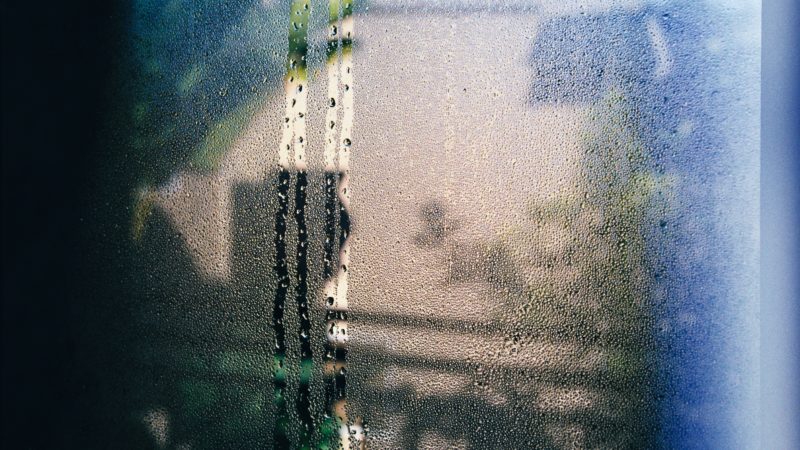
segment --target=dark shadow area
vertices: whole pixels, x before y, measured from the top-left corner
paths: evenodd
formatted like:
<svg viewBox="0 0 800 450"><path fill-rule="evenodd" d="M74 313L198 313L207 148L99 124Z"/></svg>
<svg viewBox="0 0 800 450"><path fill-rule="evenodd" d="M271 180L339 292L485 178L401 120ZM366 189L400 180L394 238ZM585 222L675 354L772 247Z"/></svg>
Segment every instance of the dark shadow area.
<svg viewBox="0 0 800 450"><path fill-rule="evenodd" d="M195 269L196 263L189 254L184 240L160 212L154 213L140 247L132 258L131 296L135 298L131 328L136 339L130 347L129 376L126 382L135 396L135 406L128 412L130 424L145 429L142 418L149 409L163 408L170 418L169 437L171 448L181 444L200 445L206 448L225 446L256 448L270 444L272 434L272 361L274 336L271 306L274 294L268 287L276 285L273 268L274 256L270 230L273 212L267 209L267 199L275 196L271 186L264 185L246 189L236 189L233 196L233 236L230 282L212 282Z"/></svg>
<svg viewBox="0 0 800 450"><path fill-rule="evenodd" d="M116 279L125 289L115 300L117 313L126 317L125 323L107 339L118 355L111 362L119 369L115 377L105 376L97 383L109 395L103 400L114 425L98 433L90 442L82 442L82 447L105 447L109 442L120 448L156 448L159 440L145 424L145 417L156 412L167 418L166 449L189 445L194 448L280 448L296 442L325 439L326 381L322 360L326 332L324 302L321 293L323 241L323 176L313 176L297 185L286 174L259 185L246 184L233 186L231 203L230 274L225 280L213 280L201 272L187 245L187 237L179 233L159 207L155 207L138 242L128 239ZM309 194L303 211L308 222L307 239L299 240L294 216L281 224L279 241L275 239L279 192L293 197L298 187ZM304 308L296 283L301 272L307 282ZM298 249L307 247L309 254L305 269L298 265ZM285 243L282 264L276 264L276 243ZM283 292L280 316L274 315L278 290ZM283 331L282 344L277 348L276 328ZM311 427L307 434L300 430L305 422ZM287 435L274 439L277 428ZM287 205L293 211L296 198ZM276 403L278 393L286 398ZM309 370L310 381L302 381ZM208 214L227 212L208 210ZM314 354L313 359L301 355Z"/></svg>
<svg viewBox="0 0 800 450"><path fill-rule="evenodd" d="M109 331L118 324L108 302L117 288L110 282L98 290L96 277L108 274L109 257L100 250L109 242L119 242L121 238L112 224L97 225L104 202L96 202L93 180L109 149L98 141L118 52L122 47L127 2L89 1L77 4L8 2L2 3L2 107L3 283L3 448L66 448L76 435L83 433L91 440L92 433L109 425L97 406L104 394L96 382L109 374L114 354L105 343L109 333L87 345L83 337L94 333L87 326ZM88 361L104 361L90 371Z"/></svg>

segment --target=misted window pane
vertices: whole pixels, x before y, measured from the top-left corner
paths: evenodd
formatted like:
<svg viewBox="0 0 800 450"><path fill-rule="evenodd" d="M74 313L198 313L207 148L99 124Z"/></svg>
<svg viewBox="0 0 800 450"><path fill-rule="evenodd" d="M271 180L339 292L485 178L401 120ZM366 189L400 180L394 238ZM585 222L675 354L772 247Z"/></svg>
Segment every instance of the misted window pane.
<svg viewBox="0 0 800 450"><path fill-rule="evenodd" d="M109 392L107 409L124 424L108 436L159 448L706 448L749 448L758 436L749 412L756 402L760 5L753 1L427 1L349 0L239 1L133 1L125 34L128 51L119 58L119 96L108 119L114 157L106 178L124 235L117 252L119 327L110 344L118 351L114 378L99 381Z"/></svg>

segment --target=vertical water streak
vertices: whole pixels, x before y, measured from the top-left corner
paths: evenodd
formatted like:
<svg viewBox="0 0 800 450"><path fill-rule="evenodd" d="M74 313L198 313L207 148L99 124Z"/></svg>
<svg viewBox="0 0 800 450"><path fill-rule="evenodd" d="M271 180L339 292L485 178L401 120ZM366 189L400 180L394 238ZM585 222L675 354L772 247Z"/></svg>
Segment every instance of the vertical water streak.
<svg viewBox="0 0 800 450"><path fill-rule="evenodd" d="M274 433L274 448L286 448L289 444L287 433L288 420L286 410L286 370L285 366L286 356L285 328L283 323L285 305L289 281L285 240L286 232L286 219L288 212L288 197L290 176L288 171L281 169L278 174L277 194L278 198L278 208L275 215L275 233L274 241L276 254L274 269L277 285L274 299L273 312L273 325L275 334L274 363L273 373L275 414Z"/></svg>
<svg viewBox="0 0 800 450"><path fill-rule="evenodd" d="M326 173L333 173L336 169L337 130L337 124L340 98L339 91L339 61L341 57L340 39L340 0L329 0L328 36L326 50L326 61L328 84L329 107L326 113L325 132L324 169Z"/></svg>
<svg viewBox="0 0 800 450"><path fill-rule="evenodd" d="M286 72L284 83L286 102L283 133L279 150L279 165L283 168L288 170L292 147L294 147L294 157L295 167L299 170L306 170L305 153L305 113L307 109L307 90L305 85L307 80L307 63L306 58L308 46L307 39L307 31L310 8L309 0L293 0L290 10L290 19L288 35L288 44Z"/></svg>
<svg viewBox="0 0 800 450"><path fill-rule="evenodd" d="M345 326L339 330L341 342L336 351L336 366L340 367L336 372L336 394L337 403L336 410L340 420L344 425L341 430L343 445L349 446L352 423L346 414L346 381L347 329L346 325L348 304L347 296L348 282L348 269L350 258L351 229L350 210L351 193L349 187L351 149L352 145L353 112L353 67L352 58L354 31L353 0L342 1L341 17L341 47L342 59L340 69L340 79L343 87L342 98L342 120L338 156L338 167L339 177L338 196L340 207L339 269L337 275L336 300L337 317Z"/></svg>
<svg viewBox="0 0 800 450"><path fill-rule="evenodd" d="M295 194L295 217L298 235L297 248L295 298L297 305L300 324L299 334L301 363L297 403L297 411L303 427L300 431L302 443L307 445L313 432L313 420L311 415L310 389L313 361L313 356L311 346L311 326L310 311L308 303L308 257L307 253L308 239L307 227L305 218L307 175L306 171L298 171L297 176Z"/></svg>
<svg viewBox="0 0 800 450"><path fill-rule="evenodd" d="M323 271L324 287L324 305L326 312L325 363L325 383L326 412L330 426L334 429L339 429L339 419L336 413L336 406L338 397L337 376L339 357L337 347L338 328L335 300L337 295L336 288L336 279L334 275L334 253L338 246L336 240L337 212L339 207L337 195L337 174L336 160L340 127L336 127L340 108L341 108L339 66L341 55L341 16L339 0L329 0L328 39L326 50L326 61L328 80L328 95L329 101L325 124L324 176L325 208L325 233Z"/></svg>
<svg viewBox="0 0 800 450"><path fill-rule="evenodd" d="M287 448L291 445L288 436L288 424L289 418L286 405L286 346L283 320L289 283L286 249L286 219L288 215L289 186L291 177L289 172L291 151L294 150L294 166L298 173L295 188L295 218L298 230L297 258L295 295L300 321L299 333L301 360L299 389L296 407L303 426L300 432L302 442L306 447L313 431L313 423L310 412L311 351L310 340L310 321L307 297L307 233L305 219L306 188L307 184L305 151L306 133L305 119L307 108L307 40L310 5L309 0L293 0L290 10L286 72L284 83L286 99L286 109L283 132L278 153L279 173L278 196L279 207L276 213L276 263L275 268L277 283L273 317L276 335L276 347L274 379L276 412L274 448Z"/></svg>

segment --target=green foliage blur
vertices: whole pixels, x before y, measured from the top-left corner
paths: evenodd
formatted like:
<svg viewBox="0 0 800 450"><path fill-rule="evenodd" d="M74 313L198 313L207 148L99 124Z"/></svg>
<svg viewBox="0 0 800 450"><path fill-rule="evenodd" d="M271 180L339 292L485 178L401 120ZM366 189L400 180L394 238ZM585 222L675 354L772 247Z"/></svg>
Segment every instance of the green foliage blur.
<svg viewBox="0 0 800 450"><path fill-rule="evenodd" d="M278 1L269 5L260 1L170 0L141 0L133 3L131 25L131 52L126 63L128 84L125 90L130 97L129 110L125 115L130 133L131 159L143 185L157 185L168 179L176 170L186 168L207 172L213 168L263 100L263 96L280 87L286 59L286 33L288 9Z"/></svg>
<svg viewBox="0 0 800 450"><path fill-rule="evenodd" d="M528 220L525 224L506 231L503 236L485 250L503 263L494 278L497 287L518 285L518 292L510 292L518 321L538 334L555 339L567 338L586 350L602 348L608 356L606 387L623 393L625 407L622 420L628 430L637 430L634 442L646 447L654 434L652 421L655 399L652 282L653 264L647 236L669 214L672 179L655 171L645 146L637 134L637 118L635 109L620 91L612 90L590 111L590 126L583 136L584 150L581 173L575 186L560 196L530 205Z"/></svg>

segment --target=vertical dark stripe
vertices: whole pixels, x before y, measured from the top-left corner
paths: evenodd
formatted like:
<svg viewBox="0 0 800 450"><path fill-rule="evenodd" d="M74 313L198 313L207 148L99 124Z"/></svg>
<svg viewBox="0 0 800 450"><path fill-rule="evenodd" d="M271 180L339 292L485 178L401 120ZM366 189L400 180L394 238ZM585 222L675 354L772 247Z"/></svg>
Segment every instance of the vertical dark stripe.
<svg viewBox="0 0 800 450"><path fill-rule="evenodd" d="M334 173L325 173L325 233L324 254L323 275L326 280L330 279L334 274L335 261L334 260L335 253L336 225L336 212L338 205L338 200L336 194L337 183L336 182L336 177ZM327 306L332 306L329 298Z"/></svg>
<svg viewBox="0 0 800 450"><path fill-rule="evenodd" d="M336 193L337 185L336 173L325 172L325 239L324 246L323 279L327 281L333 279L335 272L336 231L338 200ZM326 297L325 302L326 313L325 364L335 367L336 361L336 346L332 340L334 331L333 321L335 317L334 305L335 297ZM335 400L335 373L326 374L325 394L327 403L327 412L332 413Z"/></svg>
<svg viewBox="0 0 800 450"><path fill-rule="evenodd" d="M307 445L313 432L313 422L310 409L310 388L312 369L313 364L311 342L311 324L308 300L308 236L305 215L307 188L307 172L297 172L295 195L295 217L298 234L295 297L300 323L299 335L301 356L299 389L296 407L303 427L300 431L301 439L301 446Z"/></svg>
<svg viewBox="0 0 800 450"><path fill-rule="evenodd" d="M288 420L286 409L286 374L285 365L286 349L284 319L284 312L289 282L285 239L286 235L286 219L288 212L288 199L290 175L285 169L281 169L278 175L277 195L278 199L278 207L275 218L275 236L274 240L276 256L274 269L277 285L275 293L273 315L273 325L275 333L274 376L274 401L276 412L274 428L274 448L288 448L289 442L287 434Z"/></svg>
<svg viewBox="0 0 800 450"><path fill-rule="evenodd" d="M345 367L347 351L346 347L336 348L335 355L335 362L337 366L341 366L341 368L335 372L335 400L343 400L346 396L346 372ZM339 218L340 234L339 243L340 249L344 246L346 241L349 237L351 229L351 223L349 213L345 205L339 203ZM347 316L346 311L336 311L336 320L347 321ZM340 172L339 177L340 185L345 174ZM346 272L348 269L345 265L342 269Z"/></svg>
<svg viewBox="0 0 800 450"><path fill-rule="evenodd" d="M339 244L341 248L343 246L350 233L351 226L349 212L345 207L345 206L340 204L340 215L339 219L340 223L340 235ZM341 184L341 180L345 175L344 173L340 173L339 178Z"/></svg>
<svg viewBox="0 0 800 450"><path fill-rule="evenodd" d="M333 389L333 394L335 401L341 400L346 397L346 372L344 366L346 361L347 349L345 348L336 348L334 357L336 362L341 368L335 372L335 379ZM342 317L346 320L346 313L340 312Z"/></svg>

